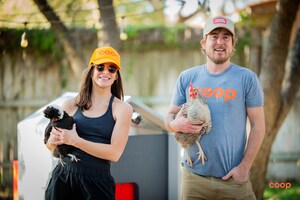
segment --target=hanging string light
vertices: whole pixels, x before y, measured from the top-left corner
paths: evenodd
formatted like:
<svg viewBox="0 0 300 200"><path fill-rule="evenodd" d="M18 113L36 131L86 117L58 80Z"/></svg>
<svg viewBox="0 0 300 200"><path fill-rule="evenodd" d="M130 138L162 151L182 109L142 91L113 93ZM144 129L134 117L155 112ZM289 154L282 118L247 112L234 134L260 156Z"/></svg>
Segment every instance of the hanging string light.
<svg viewBox="0 0 300 200"><path fill-rule="evenodd" d="M30 21L26 21L26 23L22 21L16 20L9 20L4 18L6 17L10 17L14 18L15 16L19 16L21 15L25 17L28 15L30 16L35 15L37 15L41 13L40 11L33 11L35 12L25 13L21 12L21 13L6 14L2 16L1 12L0 15L0 24L2 21L2 28L6 25L10 27L19 27L19 23L20 24L35 24L31 26L40 26L44 28L49 28L49 25L51 22L56 23L61 23L61 21L55 20ZM169 7L168 5L163 5L162 8L156 9L150 12L141 12L137 13L127 14L126 15L127 18L131 18L153 14L157 12L160 12ZM121 4L117 6L106 6L100 9L109 9L113 8L116 9L122 6L128 6L136 4L141 3L149 2L149 0L140 0L138 1ZM95 20L93 16L91 19L81 19L83 18L78 19L64 20L64 23L67 24L74 25L75 22L82 23L87 22ZM70 11L68 8L68 12L72 12L76 13L81 12L90 12L94 10L99 10L98 6L97 8L82 9L78 10L78 8ZM65 9L61 9L63 10L53 10L57 13L65 13L67 10ZM120 37L122 34L122 37L126 37L124 33L125 33L124 28L120 33ZM122 21L124 21L125 16L122 16ZM114 17L117 18L121 18L118 16ZM45 13L49 13L51 11L49 11ZM23 37L26 37L26 33L24 34L25 36ZM207 1L209 0L204 0Z"/></svg>
<svg viewBox="0 0 300 200"><path fill-rule="evenodd" d="M125 29L125 16L122 16L121 18L120 33L120 40L124 41L127 40L128 36L124 29Z"/></svg>
<svg viewBox="0 0 300 200"><path fill-rule="evenodd" d="M28 22L24 22L24 26L25 28L24 32L21 37L21 42L20 43L21 47L26 48L28 45L28 41L26 35L26 27Z"/></svg>

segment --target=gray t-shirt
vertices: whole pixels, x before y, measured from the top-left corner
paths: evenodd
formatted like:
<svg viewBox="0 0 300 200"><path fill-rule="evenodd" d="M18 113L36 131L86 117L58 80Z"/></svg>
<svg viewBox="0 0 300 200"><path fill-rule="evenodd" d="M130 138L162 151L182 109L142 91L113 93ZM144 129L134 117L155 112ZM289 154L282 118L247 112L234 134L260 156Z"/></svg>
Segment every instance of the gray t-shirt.
<svg viewBox="0 0 300 200"><path fill-rule="evenodd" d="M186 168L195 173L206 176L223 177L233 168L237 166L242 160L246 144L247 136L246 132L247 108L252 107L258 107L263 105L263 92L260 83L256 74L247 68L231 64L222 74L212 74L208 72L205 65L197 66L184 71L180 75L177 80L171 104L179 106L185 103L189 97L189 85L191 81L194 87L200 87L200 94L207 102L211 112L212 124L212 129L209 133L202 136L200 141L203 151L208 159L203 166L201 159L197 161L198 146L195 144L187 148L193 162L193 168L188 165L184 158L183 162Z"/></svg>

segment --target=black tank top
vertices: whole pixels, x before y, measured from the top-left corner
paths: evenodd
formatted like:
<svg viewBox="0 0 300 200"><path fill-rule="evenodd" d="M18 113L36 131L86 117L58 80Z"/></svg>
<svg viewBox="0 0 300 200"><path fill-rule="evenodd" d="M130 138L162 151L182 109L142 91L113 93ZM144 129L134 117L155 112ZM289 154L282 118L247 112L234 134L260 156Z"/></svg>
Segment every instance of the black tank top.
<svg viewBox="0 0 300 200"><path fill-rule="evenodd" d="M76 125L76 129L79 136L84 139L90 141L100 143L110 144L112 134L115 123L112 112L112 103L114 99L113 94L110 99L108 107L106 112L102 116L98 117L90 117L84 116L81 109L79 107L73 117L75 121ZM81 160L78 162L73 161L71 162L69 157L64 157L63 160L68 164L64 168L64 170L72 171L78 173L100 173L109 174L110 168L110 161L98 158L91 155L77 148L73 153L71 153Z"/></svg>
<svg viewBox="0 0 300 200"><path fill-rule="evenodd" d="M112 110L112 103L114 99L114 98L113 94L110 99L109 104L107 110L102 116L98 117L88 117L84 115L83 114L81 109L79 107L73 117L75 121L76 125L76 128L77 132L81 138L94 142L101 143L110 144L112 132L115 124L115 121L113 117Z"/></svg>

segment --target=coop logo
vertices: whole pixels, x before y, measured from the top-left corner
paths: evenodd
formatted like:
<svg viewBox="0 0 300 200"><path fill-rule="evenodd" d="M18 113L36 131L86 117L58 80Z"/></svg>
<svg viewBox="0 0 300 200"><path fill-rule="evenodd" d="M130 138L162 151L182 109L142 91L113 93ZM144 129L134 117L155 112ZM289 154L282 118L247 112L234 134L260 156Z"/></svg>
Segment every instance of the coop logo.
<svg viewBox="0 0 300 200"><path fill-rule="evenodd" d="M282 183L276 182L270 182L269 184L269 188L275 188L284 189L288 189L292 187L292 184L289 182L280 182Z"/></svg>
<svg viewBox="0 0 300 200"><path fill-rule="evenodd" d="M104 56L102 55L107 56L111 56L117 58L115 59L119 59L118 55L114 52L109 50L101 50L103 51L99 51L99 55Z"/></svg>
<svg viewBox="0 0 300 200"><path fill-rule="evenodd" d="M237 94L236 90L228 88L227 89L219 88L211 89L213 88L203 88L201 89L200 90L200 94L204 97L209 98L213 96L218 99L220 98L224 98L224 101L227 102L230 100L231 100L235 99Z"/></svg>

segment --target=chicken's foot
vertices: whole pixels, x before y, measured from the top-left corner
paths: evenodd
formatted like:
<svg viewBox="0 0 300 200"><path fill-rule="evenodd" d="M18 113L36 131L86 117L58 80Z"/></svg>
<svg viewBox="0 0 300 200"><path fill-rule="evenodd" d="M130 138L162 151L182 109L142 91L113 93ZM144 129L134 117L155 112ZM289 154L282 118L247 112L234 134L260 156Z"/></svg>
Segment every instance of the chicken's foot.
<svg viewBox="0 0 300 200"><path fill-rule="evenodd" d="M189 166L193 167L193 164L191 159L189 155L187 150L185 149L187 156L186 156L188 164L189 164Z"/></svg>
<svg viewBox="0 0 300 200"><path fill-rule="evenodd" d="M81 160L74 155L72 154L68 154L66 155L70 157L70 161L73 162L71 161L76 161L77 162Z"/></svg>
<svg viewBox="0 0 300 200"><path fill-rule="evenodd" d="M59 159L59 160L62 166L63 168L66 163L63 161L61 155Z"/></svg>
<svg viewBox="0 0 300 200"><path fill-rule="evenodd" d="M207 160L206 156L205 156L204 152L201 147L200 142L196 141L197 147L198 145L199 152L197 153L198 155L198 160L202 159L202 164L204 165L205 160Z"/></svg>

